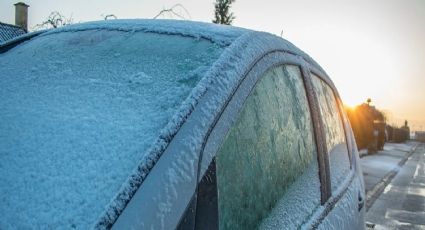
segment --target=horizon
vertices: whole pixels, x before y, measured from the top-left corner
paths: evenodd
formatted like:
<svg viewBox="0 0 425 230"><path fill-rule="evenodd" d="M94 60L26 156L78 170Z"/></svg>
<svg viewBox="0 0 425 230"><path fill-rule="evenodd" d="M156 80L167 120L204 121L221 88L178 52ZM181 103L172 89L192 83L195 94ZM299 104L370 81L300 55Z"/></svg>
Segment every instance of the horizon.
<svg viewBox="0 0 425 230"><path fill-rule="evenodd" d="M404 1L400 0L354 1L332 1L328 0L319 2L303 0L295 2L285 1L263 1L259 9L258 3L236 0L231 10L235 15L234 26L269 32L288 40L307 53L323 67L335 84L344 103L350 106L355 106L371 98L372 104L389 115L389 124L400 126L407 120L412 131L425 130L425 105L422 101L425 96L425 77L423 69L425 63L425 2L418 0ZM97 0L88 2L79 0L73 2L46 0L42 1L26 0L26 4L30 5L28 12L29 30L33 30L35 25L43 22L51 12L57 11L67 17L73 17L74 23L98 20L109 14L114 14L118 19L131 18L152 18L162 10L177 4L183 5L190 15L182 8L178 9L179 13L189 20L209 22L213 19L214 1L192 1L188 0L176 1L161 0L152 2L136 0L126 1L126 4L109 0L103 1ZM14 24L15 5L18 1L3 0L0 4L0 22Z"/></svg>

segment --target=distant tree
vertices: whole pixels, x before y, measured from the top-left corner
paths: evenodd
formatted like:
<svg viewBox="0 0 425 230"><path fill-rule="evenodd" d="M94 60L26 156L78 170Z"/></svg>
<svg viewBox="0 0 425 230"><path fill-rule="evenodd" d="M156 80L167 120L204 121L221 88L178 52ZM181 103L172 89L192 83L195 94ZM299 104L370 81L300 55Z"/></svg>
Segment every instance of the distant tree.
<svg viewBox="0 0 425 230"><path fill-rule="evenodd" d="M215 9L215 17L213 21L211 22L218 24L220 24L231 25L233 21L235 18L234 14L231 11L230 13L231 4L235 2L235 0L216 0L215 5L214 3Z"/></svg>
<svg viewBox="0 0 425 230"><path fill-rule="evenodd" d="M56 28L64 26L71 24L73 24L73 20L72 16L68 17L66 17L60 13L56 11L53 12L52 11L48 17L47 17L45 21L44 21L40 24L38 24L35 26L37 29L41 29Z"/></svg>
<svg viewBox="0 0 425 230"><path fill-rule="evenodd" d="M404 141L406 140L409 140L410 138L410 127L408 125L408 121L406 120L405 119L404 126L400 129L404 130L404 139L403 137Z"/></svg>
<svg viewBox="0 0 425 230"><path fill-rule="evenodd" d="M370 106L371 100L370 97L366 103L359 105L352 109L350 108L346 110L348 115L356 141L356 143L359 149L366 148L370 149L372 152L383 149L385 141L385 136L386 118L385 114L374 106ZM374 135L375 131L379 132L378 133L378 137Z"/></svg>
<svg viewBox="0 0 425 230"><path fill-rule="evenodd" d="M369 144L373 139L374 122L374 115L371 110L371 108L368 104L364 103L363 104L356 106L353 110L347 111L348 117L352 126L353 132L355 136L356 142L359 149L368 148Z"/></svg>

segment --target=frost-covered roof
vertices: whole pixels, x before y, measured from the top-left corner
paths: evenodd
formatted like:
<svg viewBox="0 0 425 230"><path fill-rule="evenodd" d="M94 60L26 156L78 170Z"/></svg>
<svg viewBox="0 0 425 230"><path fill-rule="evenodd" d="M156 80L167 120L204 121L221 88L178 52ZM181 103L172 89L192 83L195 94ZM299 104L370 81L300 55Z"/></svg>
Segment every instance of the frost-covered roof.
<svg viewBox="0 0 425 230"><path fill-rule="evenodd" d="M5 42L9 40L24 34L26 33L25 30L18 26L13 25L0 22L0 44Z"/></svg>
<svg viewBox="0 0 425 230"><path fill-rule="evenodd" d="M106 20L75 24L71 25L47 32L45 34L55 33L67 31L71 31L99 29L130 31L139 31L166 34L174 34L210 40L215 43L229 45L242 35L253 34L252 36L270 36L271 34L233 26L223 25L201 22L177 20L158 19L154 20L146 19L124 19L122 20ZM285 39L278 39L279 42L271 44L269 46L277 46L284 47L284 50L303 57L306 61L321 69L317 63L304 52Z"/></svg>
<svg viewBox="0 0 425 230"><path fill-rule="evenodd" d="M85 23L75 24L59 28L61 29L52 30L44 34L57 33L67 31L75 31L99 29L114 30L138 32L148 32L164 34L173 34L206 39L219 44L229 45L232 42L238 37L245 33L249 32L249 30L241 28L229 26L200 22L176 20L163 20L159 19L155 20L133 19L126 19L122 20L108 20Z"/></svg>
<svg viewBox="0 0 425 230"><path fill-rule="evenodd" d="M93 225L109 204L138 166L145 168L147 173L157 159L159 151L150 152L151 145L156 148L158 143L167 141L160 137L165 127L179 110L182 104L226 47L223 43L219 45L206 39L130 30L102 29L89 29L60 32L49 32L35 37L1 54L0 76L0 130L0 187L2 198L0 202L0 229L35 227L40 229L44 226L85 229ZM15 221L18 214L22 221ZM145 177L137 174L140 181Z"/></svg>
<svg viewBox="0 0 425 230"><path fill-rule="evenodd" d="M104 21L76 24L28 36L28 40L0 55L2 60L0 84L5 90L0 91L0 128L5 131L0 133L0 162L12 162L0 165L0 185L3 194L10 194L11 200L0 199L0 228L9 226L14 217L11 208L35 222L23 223L21 227L43 225L47 222L37 222L35 215L42 215L43 221L52 221L54 226L59 226L67 216L67 227L85 228L99 216L102 207L106 208L97 227L110 226L143 181L177 131L215 78L223 76L223 69L227 70L223 83L228 89L235 87L246 65L240 61L252 60L264 54L278 50L297 55L313 65L320 68L311 58L289 42L270 34L234 27L197 22L166 20L110 20ZM49 200L43 203L43 213L36 206L27 207L34 201L43 201L43 197ZM100 199L94 201L104 206L94 207L91 199ZM123 181L122 186L114 184L116 180ZM58 188L52 194L50 188ZM128 175L128 170L133 168L133 172ZM68 215L57 215L57 211ZM60 167L54 164L60 160ZM25 198L27 192L34 192ZM24 187L31 182L31 187Z"/></svg>

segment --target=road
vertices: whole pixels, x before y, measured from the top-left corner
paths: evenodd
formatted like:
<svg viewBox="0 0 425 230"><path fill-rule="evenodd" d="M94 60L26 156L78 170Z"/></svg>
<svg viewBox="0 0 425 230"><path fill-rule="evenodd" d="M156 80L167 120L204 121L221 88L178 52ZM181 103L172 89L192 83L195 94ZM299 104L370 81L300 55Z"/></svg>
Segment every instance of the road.
<svg viewBox="0 0 425 230"><path fill-rule="evenodd" d="M376 229L425 229L425 144L420 144L413 142L409 142L405 144L386 144L385 149L377 154L363 157L361 161L363 167L367 196L367 202L366 206L367 210L366 219L369 228Z"/></svg>

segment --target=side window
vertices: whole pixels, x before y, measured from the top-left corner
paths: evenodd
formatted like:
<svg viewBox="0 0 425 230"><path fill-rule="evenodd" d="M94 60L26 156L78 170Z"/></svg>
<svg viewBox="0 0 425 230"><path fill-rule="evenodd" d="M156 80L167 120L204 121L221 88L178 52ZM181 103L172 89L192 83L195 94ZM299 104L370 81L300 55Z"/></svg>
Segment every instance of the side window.
<svg viewBox="0 0 425 230"><path fill-rule="evenodd" d="M216 155L216 174L219 229L242 229L265 228L280 226L286 228L296 228L308 219L316 208L320 207L320 186L316 150L313 134L312 121L305 90L299 67L288 65L272 68L259 80L244 103L233 125Z"/></svg>
<svg viewBox="0 0 425 230"><path fill-rule="evenodd" d="M331 177L332 191L335 192L346 176L350 169L349 153L348 152L345 135L338 104L333 92L332 88L317 76L312 73L312 80L314 89L317 95L320 111L324 126L326 137L326 144L329 156Z"/></svg>

